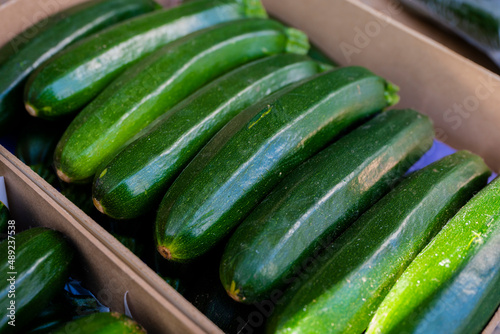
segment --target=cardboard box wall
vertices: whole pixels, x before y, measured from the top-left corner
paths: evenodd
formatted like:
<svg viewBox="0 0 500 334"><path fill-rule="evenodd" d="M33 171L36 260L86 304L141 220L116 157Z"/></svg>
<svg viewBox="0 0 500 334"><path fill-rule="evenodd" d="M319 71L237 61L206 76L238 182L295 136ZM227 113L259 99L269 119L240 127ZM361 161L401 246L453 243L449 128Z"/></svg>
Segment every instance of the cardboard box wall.
<svg viewBox="0 0 500 334"><path fill-rule="evenodd" d="M418 29L422 27L404 14L394 1L384 0L341 0L262 0L272 15L306 32L314 43L342 65L363 65L400 86L402 99L398 107L411 107L429 115L434 121L438 138L453 147L470 150L482 156L495 171L500 171L500 152L496 148L496 143L500 142L500 114L496 109L500 104L500 77L492 72L405 25L408 24ZM71 238L80 252L87 271L86 281L98 296L102 294L112 309L123 312L124 293L128 291L127 300L134 317L150 331L156 333L197 333L201 332L220 333L219 329L147 267L135 256L75 206L3 148L0 148L0 174L5 176L13 215L22 225L42 225L60 230ZM0 19L1 25L0 46L5 45L10 39L31 26L35 29L43 26L45 17L86 0L10 0L0 6ZM488 66L488 61L455 39L439 34L441 42ZM500 311L484 330L489 334L500 330ZM161 4L172 4L176 0L160 0ZM423 32L432 35L433 29L426 27Z"/></svg>

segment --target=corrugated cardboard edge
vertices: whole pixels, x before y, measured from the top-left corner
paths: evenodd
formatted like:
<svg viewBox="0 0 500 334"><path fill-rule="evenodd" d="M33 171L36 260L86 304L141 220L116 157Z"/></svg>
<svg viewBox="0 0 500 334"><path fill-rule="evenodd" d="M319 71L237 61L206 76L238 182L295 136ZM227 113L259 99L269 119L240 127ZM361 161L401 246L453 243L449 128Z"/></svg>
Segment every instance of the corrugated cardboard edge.
<svg viewBox="0 0 500 334"><path fill-rule="evenodd" d="M64 233L74 242L83 258L84 264L90 270L85 283L97 297L104 296L102 302L113 309L123 313L123 295L128 290L127 301L133 315L152 333L222 333L222 331L147 266L129 250L66 198L4 148L0 145L0 167L5 166L1 172L6 178L7 189L13 209L12 214L24 220L25 225L41 225L57 229ZM23 198L23 203L12 204L17 199Z"/></svg>
<svg viewBox="0 0 500 334"><path fill-rule="evenodd" d="M305 31L314 43L320 46L330 56L342 65L361 65L370 69L401 87L401 101L397 108L414 108L430 116L434 122L438 139L457 149L467 149L482 156L495 171L500 171L500 152L497 147L500 140L500 113L496 111L500 103L500 77L386 15L356 0L335 1L325 0L263 0L270 13L282 20Z"/></svg>

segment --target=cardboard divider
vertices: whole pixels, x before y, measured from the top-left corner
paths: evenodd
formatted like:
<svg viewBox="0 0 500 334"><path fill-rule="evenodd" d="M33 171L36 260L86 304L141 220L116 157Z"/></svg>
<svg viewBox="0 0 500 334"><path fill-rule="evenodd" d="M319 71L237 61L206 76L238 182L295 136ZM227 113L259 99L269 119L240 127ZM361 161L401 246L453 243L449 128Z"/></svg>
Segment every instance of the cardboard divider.
<svg viewBox="0 0 500 334"><path fill-rule="evenodd" d="M105 305L118 312L124 312L124 295L128 290L127 301L132 315L151 333L223 333L217 327L156 274L131 252L68 200L9 152L0 146L0 175L4 176L12 216L16 221L16 231L36 226L43 226L57 230L65 234L74 244L79 254L78 266L84 269L84 285Z"/></svg>

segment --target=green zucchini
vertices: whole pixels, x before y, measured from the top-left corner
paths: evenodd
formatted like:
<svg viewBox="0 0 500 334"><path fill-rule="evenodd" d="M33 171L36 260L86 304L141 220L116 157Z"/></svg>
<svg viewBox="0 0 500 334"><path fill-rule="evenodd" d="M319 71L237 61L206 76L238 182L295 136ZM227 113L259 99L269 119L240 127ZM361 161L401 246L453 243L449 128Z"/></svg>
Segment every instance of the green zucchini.
<svg viewBox="0 0 500 334"><path fill-rule="evenodd" d="M54 118L77 110L83 107L102 91L110 82L134 62L164 45L196 31L224 22L250 17L266 17L265 12L259 0L201 0L188 2L179 6L154 12L125 22L84 40L56 56L30 77L25 92L26 109L33 115L45 118Z"/></svg>
<svg viewBox="0 0 500 334"><path fill-rule="evenodd" d="M44 62L74 42L128 18L152 11L155 7L155 2L151 0L93 0L74 7L48 18L44 27L35 27L30 30L41 29L40 33L24 45L18 52L11 56L4 64L0 65L0 127L7 125L8 120L23 109L23 90L28 76ZM16 39L23 38L20 34Z"/></svg>
<svg viewBox="0 0 500 334"><path fill-rule="evenodd" d="M369 326L367 333L391 333L412 332L421 333L426 326L425 321L431 321L436 327L424 333L435 333L444 327L447 333L479 333L500 302L498 279L498 261L492 261L499 258L498 237L500 226L500 179L497 178L478 194L453 217L443 229L415 259L402 275L381 304ZM453 312L445 314L436 311L445 304ZM485 305L479 305L483 298ZM491 249L491 254L485 255ZM482 267L489 265L489 269ZM460 288L472 288L465 290Z"/></svg>
<svg viewBox="0 0 500 334"><path fill-rule="evenodd" d="M323 245L327 244L341 233L366 210L391 189L394 183L432 146L434 133L432 124L428 118L412 110L391 110L381 114L336 142L300 166L282 181L236 230L228 243L220 264L220 275L222 283L229 295L235 300L250 303L259 302L269 295L271 291L284 287L286 278L294 273L305 259L310 258Z"/></svg>
<svg viewBox="0 0 500 334"><path fill-rule="evenodd" d="M275 21L264 19L246 19L221 24L192 34L157 51L125 72L118 78L76 117L66 131L56 149L55 160L58 176L65 182L85 182L91 179L100 165L114 156L121 147L157 118L203 85L237 66L258 58L287 51L301 53L306 53L308 47L307 38L303 33L291 28L287 28Z"/></svg>
<svg viewBox="0 0 500 334"><path fill-rule="evenodd" d="M500 305L500 224L496 223L491 235L467 261L465 265L431 297L427 299L412 312L412 316L405 325L405 328L410 328L412 333L420 334L435 333L480 333L486 325ZM500 206L497 207L496 220L500 219Z"/></svg>
<svg viewBox="0 0 500 334"><path fill-rule="evenodd" d="M268 333L363 333L376 309L397 279L418 253L474 193L486 184L490 171L480 158L468 152L461 151L438 161L411 175L365 213L322 254L308 260L314 264L309 269L310 276L301 280L300 276L294 276L292 287L285 293L267 326Z"/></svg>
<svg viewBox="0 0 500 334"><path fill-rule="evenodd" d="M9 233L9 238L0 244L0 253L5 254L0 265L0 298L3 310L7 310L8 314L4 314L0 319L0 333L11 333L18 330L29 323L63 288L69 274L69 270L74 254L74 250L60 232L38 227L13 235ZM15 327L8 323L14 320ZM15 289L11 288L11 283L14 283ZM14 313L14 318L9 316Z"/></svg>
<svg viewBox="0 0 500 334"><path fill-rule="evenodd" d="M63 325L50 333L55 334L64 334L76 332L79 334L139 334L146 333L143 327L135 321L124 315L114 312L106 312L102 313L96 313L74 320Z"/></svg>
<svg viewBox="0 0 500 334"><path fill-rule="evenodd" d="M177 261L187 261L204 253L230 232L285 175L351 126L378 112L398 100L394 87L381 78L361 67L349 67L323 73L277 97L272 96L258 104L245 110L228 123L200 152L174 182L161 203L157 217L155 235L159 252L166 258Z"/></svg>
<svg viewBox="0 0 500 334"><path fill-rule="evenodd" d="M53 122L37 119L28 120L28 125L23 126L20 132L15 150L15 154L20 160L31 168L35 172L48 182L54 186L58 185L57 175L52 165L55 148L64 130L67 126L67 122Z"/></svg>
<svg viewBox="0 0 500 334"><path fill-rule="evenodd" d="M1 201L0 202L0 234L6 234L7 232L8 221L10 220L10 214L8 209L6 205Z"/></svg>
<svg viewBox="0 0 500 334"><path fill-rule="evenodd" d="M174 179L211 137L240 111L284 86L319 73L323 69L320 65L307 57L293 54L280 54L255 61L230 72L202 88L165 114L157 125L132 144L119 153L111 162L98 170L93 186L93 197L97 207L104 213L115 218L130 219L154 209Z"/></svg>

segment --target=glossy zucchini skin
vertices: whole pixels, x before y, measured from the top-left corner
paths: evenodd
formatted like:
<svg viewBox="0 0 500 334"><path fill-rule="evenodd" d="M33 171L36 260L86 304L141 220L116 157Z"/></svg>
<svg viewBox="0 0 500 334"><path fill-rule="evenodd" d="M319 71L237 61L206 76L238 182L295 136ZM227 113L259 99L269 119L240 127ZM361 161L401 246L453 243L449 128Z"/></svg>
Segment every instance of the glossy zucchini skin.
<svg viewBox="0 0 500 334"><path fill-rule="evenodd" d="M438 161L411 175L365 213L318 258L313 260L311 275L302 281L297 277L292 287L287 292L270 320L267 329L267 333L362 333L367 327L374 312L397 279L414 258L473 194L486 184L490 171L480 158L468 152L461 151Z"/></svg>
<svg viewBox="0 0 500 334"><path fill-rule="evenodd" d="M8 209L3 202L0 201L0 234L6 234L7 232L8 220L9 222L10 216L9 211Z"/></svg>
<svg viewBox="0 0 500 334"><path fill-rule="evenodd" d="M500 227L500 179L497 178L479 193L456 214L443 229L415 259L402 275L380 306L370 324L367 333L400 333L404 331L420 333L426 328L425 321L429 320L437 327L429 328L429 333L436 333L444 327L447 333L479 333L499 304L498 261L492 262L494 258L498 259L498 231ZM453 313L430 313L442 307L445 302ZM462 291L456 292L463 287L470 287L466 294ZM431 315L436 317L432 320ZM449 328L445 325L450 324Z"/></svg>
<svg viewBox="0 0 500 334"><path fill-rule="evenodd" d="M348 128L387 107L396 97L392 87L383 79L360 67L348 67L320 74L276 98L272 96L235 117L202 149L175 181L163 199L156 220L156 238L158 251L166 258L176 261L187 261L204 253L230 232L287 173L318 151Z"/></svg>
<svg viewBox="0 0 500 334"><path fill-rule="evenodd" d="M291 28L287 28L275 21L264 19L245 19L221 24L192 34L157 51L125 72L118 78L76 117L65 132L56 149L55 156L55 164L59 177L65 182L81 182L90 181L100 165L115 155L118 150L148 125L183 99L210 81L234 68L250 61L270 55L290 51L305 53L308 47L307 38L304 34Z"/></svg>
<svg viewBox="0 0 500 334"><path fill-rule="evenodd" d="M97 171L93 186L93 198L104 213L115 218L130 219L154 209L174 179L211 137L240 111L270 94L288 85L321 72L323 68L316 62L304 56L293 54L280 54L251 62L234 70L206 85L169 111L153 128L123 150L108 164ZM139 186L141 191L136 191Z"/></svg>
<svg viewBox="0 0 500 334"><path fill-rule="evenodd" d="M413 311L405 328L411 328L413 333L461 333L465 334L476 333L481 333L493 315L500 305L500 247L500 224L496 222L492 234L467 261L466 265L461 269L437 292ZM499 206L496 216L498 221L500 210Z"/></svg>
<svg viewBox="0 0 500 334"><path fill-rule="evenodd" d="M32 319L36 317L53 298L57 294L62 290L69 274L69 268L75 252L66 239L58 232L44 228L37 227L17 234L15 238L15 282L15 298L9 298L10 283L6 280L12 276L7 273L12 272L7 256L3 257L0 266L1 273L0 292L0 299L4 308L10 307L10 300L15 300L15 328L7 323L10 319L6 316L0 317L0 333L11 333L14 329L18 331ZM8 255L9 246L14 245L5 239L0 245L0 252Z"/></svg>
<svg viewBox="0 0 500 334"><path fill-rule="evenodd" d="M44 62L74 42L99 31L116 23L135 16L152 11L155 7L155 2L151 0L94 0L74 7L48 18L47 27L40 27L40 32L17 52L10 56L6 62L0 66L0 128L2 128L14 114L23 111L23 90L28 76Z"/></svg>
<svg viewBox="0 0 500 334"><path fill-rule="evenodd" d="M57 334L65 334L74 332L76 327L78 334L142 334L147 332L139 324L125 315L114 312L106 312L102 313L96 313L77 319L65 324L50 333Z"/></svg>
<svg viewBox="0 0 500 334"><path fill-rule="evenodd" d="M222 283L229 295L238 301L250 303L263 301L273 290L284 288L287 280L300 266L303 261L319 251L321 247L330 243L363 213L391 189L394 184L432 145L434 133L431 121L426 117L413 110L391 110L381 114L331 145L301 165L286 177L252 212L236 230L228 243L220 264L220 275Z"/></svg>
<svg viewBox="0 0 500 334"><path fill-rule="evenodd" d="M258 0L200 0L187 2L177 7L160 10L122 23L84 40L61 53L30 76L26 89L24 98L27 110L33 115L45 118L55 118L75 111L85 106L107 86L115 78L134 62L150 53L171 42L194 32L220 23L250 17L263 17L266 13Z"/></svg>

